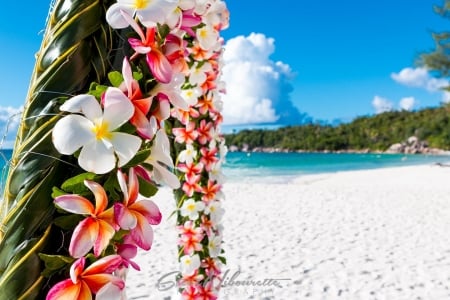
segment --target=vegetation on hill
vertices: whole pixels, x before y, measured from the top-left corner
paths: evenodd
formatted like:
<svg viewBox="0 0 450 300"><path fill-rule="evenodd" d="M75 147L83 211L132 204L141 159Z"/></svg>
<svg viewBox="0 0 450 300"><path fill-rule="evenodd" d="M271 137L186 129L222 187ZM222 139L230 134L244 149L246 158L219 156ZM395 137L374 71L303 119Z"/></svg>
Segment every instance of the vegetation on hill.
<svg viewBox="0 0 450 300"><path fill-rule="evenodd" d="M392 144L404 141L411 136L416 136L420 140L427 141L430 147L450 150L450 104L437 108L429 108L413 112L405 111L397 111L387 112L373 116L358 117L350 123L342 124L338 126L311 124L284 127L276 130L245 130L225 136L227 145L234 145L241 148L246 144L250 150L257 147L268 148L280 148L292 150L319 151L357 150L384 151L389 148Z"/></svg>

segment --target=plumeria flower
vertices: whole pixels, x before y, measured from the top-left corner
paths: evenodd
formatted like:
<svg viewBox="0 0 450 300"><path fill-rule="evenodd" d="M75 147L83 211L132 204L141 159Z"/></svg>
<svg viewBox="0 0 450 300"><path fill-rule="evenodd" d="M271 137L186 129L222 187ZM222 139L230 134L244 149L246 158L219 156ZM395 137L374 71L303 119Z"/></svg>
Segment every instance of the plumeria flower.
<svg viewBox="0 0 450 300"><path fill-rule="evenodd" d="M72 265L70 269L70 278L58 283L50 289L47 295L46 300L53 300L67 299L76 300L83 300L92 299L93 294L97 294L96 300L107 300L120 299L121 295L119 294L110 293L104 289L101 294L99 293L105 286L115 291L124 289L125 285L123 280L111 274L119 267L122 260L119 255L111 255L100 259L89 266L85 269L86 258L82 257L76 260Z"/></svg>
<svg viewBox="0 0 450 300"><path fill-rule="evenodd" d="M219 162L214 163L209 174L209 178L219 184L223 184L225 182L226 178L222 171L222 166L221 168L222 162L222 160L217 161Z"/></svg>
<svg viewBox="0 0 450 300"><path fill-rule="evenodd" d="M183 183L182 188L182 189L184 192L188 197L192 197L195 191L196 192L200 192L202 191L202 187L200 185L201 175L197 174L189 177L186 177L186 181Z"/></svg>
<svg viewBox="0 0 450 300"><path fill-rule="evenodd" d="M131 260L132 258L136 257L137 253L137 248L135 245L131 244L124 244L126 243L117 245L117 254L121 256L123 261L122 262L125 268L129 268L130 264L135 270L140 271L140 267L138 264Z"/></svg>
<svg viewBox="0 0 450 300"><path fill-rule="evenodd" d="M208 172L212 170L212 168L213 164L217 162L220 159L216 156L218 149L216 148L208 149L207 147L203 147L200 149L201 157L200 162L202 162Z"/></svg>
<svg viewBox="0 0 450 300"><path fill-rule="evenodd" d="M183 300L197 300L199 299L199 295L196 288L197 284L194 285L190 285L183 289L181 296Z"/></svg>
<svg viewBox="0 0 450 300"><path fill-rule="evenodd" d="M194 106L197 104L198 100L198 98L202 95L202 91L201 88L197 87L193 87L189 88L181 90L181 95L186 102L190 106Z"/></svg>
<svg viewBox="0 0 450 300"><path fill-rule="evenodd" d="M170 103L176 108L181 109L187 111L189 110L189 105L187 101L181 96L182 92L182 87L185 82L185 78L183 74L179 73L179 74L174 75L171 81L165 84L164 83L160 83L152 89L151 93L156 96L159 101L160 108L159 119L163 120L167 119L170 115Z"/></svg>
<svg viewBox="0 0 450 300"><path fill-rule="evenodd" d="M173 128L172 131L175 136L175 141L179 143L192 144L196 139L198 135L198 131L197 133L196 128L195 122L189 122L186 126L185 128Z"/></svg>
<svg viewBox="0 0 450 300"><path fill-rule="evenodd" d="M218 201L212 201L208 203L209 204L205 207L205 211L204 212L209 215L212 222L215 223L219 223L225 211L222 207L220 202Z"/></svg>
<svg viewBox="0 0 450 300"><path fill-rule="evenodd" d="M95 206L87 199L79 195L73 195L69 194L56 197L54 201L57 206L67 211L76 214L85 215L89 216L77 225L73 233L69 247L69 252L72 257L79 258L87 254L93 246L94 254L97 258L108 245L115 232L115 225L113 221L113 212L112 208L106 209L108 204L108 199L105 191L101 185L92 181L85 180L84 183L92 192L95 198Z"/></svg>
<svg viewBox="0 0 450 300"><path fill-rule="evenodd" d="M220 265L221 265L219 260L215 258L211 257L207 257L203 259L201 263L201 268L205 269L205 272L208 277L220 275L221 274Z"/></svg>
<svg viewBox="0 0 450 300"><path fill-rule="evenodd" d="M219 234L218 236L214 236L209 238L208 247L210 257L214 257L212 258L219 256L221 249L222 238Z"/></svg>
<svg viewBox="0 0 450 300"><path fill-rule="evenodd" d="M197 163L191 162L193 163L187 163L183 164L181 163L177 165L178 170L184 173L186 181L195 181L197 180L193 177L200 175L200 174L203 170L203 164L201 163ZM198 191L201 191L201 187L200 190Z"/></svg>
<svg viewBox="0 0 450 300"><path fill-rule="evenodd" d="M189 83L193 86L201 86L207 79L207 73L211 71L212 71L212 67L210 63L207 62L202 64L196 63L198 64L193 64L189 71Z"/></svg>
<svg viewBox="0 0 450 300"><path fill-rule="evenodd" d="M195 227L194 221L187 221L182 225L177 227L179 231L180 237L179 244L183 249L184 254L189 255L193 254L196 251L202 250L202 246L201 242L204 237L203 229L199 227Z"/></svg>
<svg viewBox="0 0 450 300"><path fill-rule="evenodd" d="M209 25L206 25L201 27L196 30L196 36L198 40L200 45L203 49L208 50L216 48L216 47L221 44L218 42L219 38L219 34L218 32L213 26Z"/></svg>
<svg viewBox="0 0 450 300"><path fill-rule="evenodd" d="M220 184L218 184L210 179L209 179L206 185L207 186L203 186L201 191L203 194L202 199L205 203L209 203L217 198L222 198L221 192L221 188L222 188Z"/></svg>
<svg viewBox="0 0 450 300"><path fill-rule="evenodd" d="M164 131L161 128L156 134L151 149L151 153L149 157L144 161L153 166L153 179L158 183L163 183L167 184L170 188L176 189L180 187L180 183L177 177L170 170L169 172L168 168L174 169L174 165L172 159L170 155L170 146L168 138Z"/></svg>
<svg viewBox="0 0 450 300"><path fill-rule="evenodd" d="M182 275L190 275L194 274L195 270L199 268L201 263L200 262L200 258L198 254L194 254L196 255L185 255L180 258L181 267L181 271Z"/></svg>
<svg viewBox="0 0 450 300"><path fill-rule="evenodd" d="M202 16L203 22L214 27L217 30L223 30L229 27L229 12L225 3L226 2L220 1L215 1L211 3L211 4L208 8L207 12Z"/></svg>
<svg viewBox="0 0 450 300"><path fill-rule="evenodd" d="M147 115L151 107L153 97L147 97L143 98L142 92L139 85L139 82L133 78L132 70L127 58L124 58L122 69L122 74L124 78L124 81L120 88L124 91L134 106L134 113L130 120L130 123L135 126L138 134L142 137L146 139L152 139L157 130L157 124L156 120L153 116L148 120Z"/></svg>
<svg viewBox="0 0 450 300"><path fill-rule="evenodd" d="M129 25L128 21L124 18L123 14L125 13L132 17L136 16L143 25L147 27L155 27L157 23L164 23L169 14L174 12L177 5L178 0L150 0L152 1L144 0L118 0L117 3L110 6L106 14L106 21L115 29L127 28Z"/></svg>
<svg viewBox="0 0 450 300"><path fill-rule="evenodd" d="M187 217L191 220L197 220L199 216L199 212L203 211L205 207L204 203L200 201L196 201L192 198L185 201L180 209L180 212L181 216Z"/></svg>
<svg viewBox="0 0 450 300"><path fill-rule="evenodd" d="M214 288L213 283L211 280L204 285L198 285L197 287L197 291L198 295L196 299L209 300L214 300L218 299L218 296L216 295L217 291Z"/></svg>
<svg viewBox="0 0 450 300"><path fill-rule="evenodd" d="M79 95L72 98L67 101L61 106L60 110L75 113L80 113L83 115L73 114L64 117L56 123L52 133L53 142L55 147L61 154L68 155L72 154L80 148L81 150L78 160L79 164L84 170L98 174L104 174L115 168L117 159L119 167L125 165L134 157L141 145L141 139L133 135L114 131L117 129L131 118L134 112L134 108L129 99L124 95L120 89L109 87L104 94L104 109L103 113L99 102L91 95Z"/></svg>
<svg viewBox="0 0 450 300"><path fill-rule="evenodd" d="M208 113L208 112L211 113L215 111L216 109L213 101L214 101L212 96L208 94L209 95L204 95L201 97L200 97L196 106L201 114L204 115Z"/></svg>
<svg viewBox="0 0 450 300"><path fill-rule="evenodd" d="M181 162L185 162L188 164L192 164L195 159L196 159L198 152L193 146L192 144L187 144L185 149L180 152L178 156L178 161Z"/></svg>
<svg viewBox="0 0 450 300"><path fill-rule="evenodd" d="M182 287L195 285L199 283L204 279L204 275L200 274L198 269L196 269L193 274L187 275L183 275L179 281L178 284ZM203 262L200 264L203 265Z"/></svg>
<svg viewBox="0 0 450 300"><path fill-rule="evenodd" d="M191 119L195 119L200 117L200 112L199 114L198 110L193 107L190 107L188 111L176 108L172 109L172 117L176 118L178 120L184 125L188 124L191 120Z"/></svg>
<svg viewBox="0 0 450 300"><path fill-rule="evenodd" d="M197 139L200 144L203 145L207 144L212 138L213 128L213 124L212 122L208 122L204 119L202 120L201 120L199 125L197 129L198 134L198 138Z"/></svg>
<svg viewBox="0 0 450 300"><path fill-rule="evenodd" d="M119 170L117 176L120 187L124 195L124 199L122 203L118 202L114 203L114 215L117 223L123 230L130 230L130 237L138 246L145 250L150 250L153 239L153 228L149 225L156 225L160 223L162 217L158 207L154 202L139 195L139 186L137 176L133 168L130 168L127 184L124 174Z"/></svg>

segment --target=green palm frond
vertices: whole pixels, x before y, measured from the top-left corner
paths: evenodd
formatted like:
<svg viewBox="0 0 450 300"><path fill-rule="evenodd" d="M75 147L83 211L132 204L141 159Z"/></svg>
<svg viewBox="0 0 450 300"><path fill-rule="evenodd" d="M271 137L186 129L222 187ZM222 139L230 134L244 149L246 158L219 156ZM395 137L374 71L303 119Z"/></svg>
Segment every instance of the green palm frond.
<svg viewBox="0 0 450 300"><path fill-rule="evenodd" d="M51 226L56 212L51 195L53 186L60 186L62 182L77 171L77 167L54 149L51 139L51 132L57 120L61 117L59 107L67 97L87 91L91 82L105 82L106 74L112 69L113 59L121 61L120 53L110 53L110 49L120 49L121 37L113 35L105 20L105 12L113 1L105 0L61 0L55 2L48 20L41 47L38 53L13 154L12 163L7 180L1 208L0 249L0 299L31 299L42 298L42 293L45 288L46 280L41 275L43 264L38 256L38 252L59 253L63 238L59 232Z"/></svg>

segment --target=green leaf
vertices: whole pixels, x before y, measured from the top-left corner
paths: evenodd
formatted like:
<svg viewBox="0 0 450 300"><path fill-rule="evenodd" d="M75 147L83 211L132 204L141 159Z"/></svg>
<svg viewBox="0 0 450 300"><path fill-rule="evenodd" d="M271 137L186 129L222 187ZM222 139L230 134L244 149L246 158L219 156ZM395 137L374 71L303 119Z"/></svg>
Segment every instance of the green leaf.
<svg viewBox="0 0 450 300"><path fill-rule="evenodd" d="M103 185L103 187L105 190L109 195L111 199L121 199L122 196L117 192L121 190L117 179L116 173L111 173Z"/></svg>
<svg viewBox="0 0 450 300"><path fill-rule="evenodd" d="M139 177L138 176L139 186L139 193L145 197L149 198L150 197L154 196L158 190L158 189L155 185L148 181Z"/></svg>
<svg viewBox="0 0 450 300"><path fill-rule="evenodd" d="M100 178L100 176L96 174L88 172L85 173L82 173L68 179L62 184L61 189L69 193L78 194L86 193L85 192L90 190L84 185L84 180L89 180L94 181Z"/></svg>
<svg viewBox="0 0 450 300"><path fill-rule="evenodd" d="M54 223L57 226L65 230L73 230L77 225L83 218L83 216L75 214L69 214L71 215L66 215L55 218Z"/></svg>
<svg viewBox="0 0 450 300"><path fill-rule="evenodd" d="M38 254L41 260L44 261L45 267L45 268L41 274L45 277L49 277L54 274L67 267L67 266L72 264L75 259L71 257L59 255L49 255L41 253Z"/></svg>
<svg viewBox="0 0 450 300"><path fill-rule="evenodd" d="M90 86L89 90L89 94L92 95L98 99L100 99L102 95L107 89L109 87L102 85L101 85L97 83L92 83Z"/></svg>
<svg viewBox="0 0 450 300"><path fill-rule="evenodd" d="M138 165L142 163L150 156L151 150L149 149L144 149L137 152L137 154L122 168L129 168Z"/></svg>
<svg viewBox="0 0 450 300"><path fill-rule="evenodd" d="M114 87L119 87L120 85L124 80L124 79L121 73L117 71L113 71L113 72L108 73L108 78L111 83Z"/></svg>
<svg viewBox="0 0 450 300"><path fill-rule="evenodd" d="M133 78L138 81L142 79L144 77L142 73L143 72L133 72Z"/></svg>
<svg viewBox="0 0 450 300"><path fill-rule="evenodd" d="M53 187L52 189L52 193L51 195L53 199L59 196L61 196L67 194L67 193L62 190L61 189L57 187Z"/></svg>
<svg viewBox="0 0 450 300"><path fill-rule="evenodd" d="M225 266L227 264L226 259L226 258L222 256L218 256L218 258Z"/></svg>

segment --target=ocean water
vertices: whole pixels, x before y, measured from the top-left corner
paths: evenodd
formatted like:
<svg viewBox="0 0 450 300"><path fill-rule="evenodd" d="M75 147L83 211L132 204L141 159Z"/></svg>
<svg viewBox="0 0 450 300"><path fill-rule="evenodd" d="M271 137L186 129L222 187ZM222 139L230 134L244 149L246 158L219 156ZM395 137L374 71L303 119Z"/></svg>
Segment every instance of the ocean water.
<svg viewBox="0 0 450 300"><path fill-rule="evenodd" d="M406 166L423 164L450 163L450 156L424 155L382 154L362 154L312 153L253 153L231 152L227 154L226 161L223 167L223 171L228 180L255 179L267 178L271 181L285 181L286 178L295 177L307 174L314 174L344 171L370 169L400 166ZM7 163L12 154L12 150L0 150L0 167L2 179L1 183L3 183L6 176Z"/></svg>

